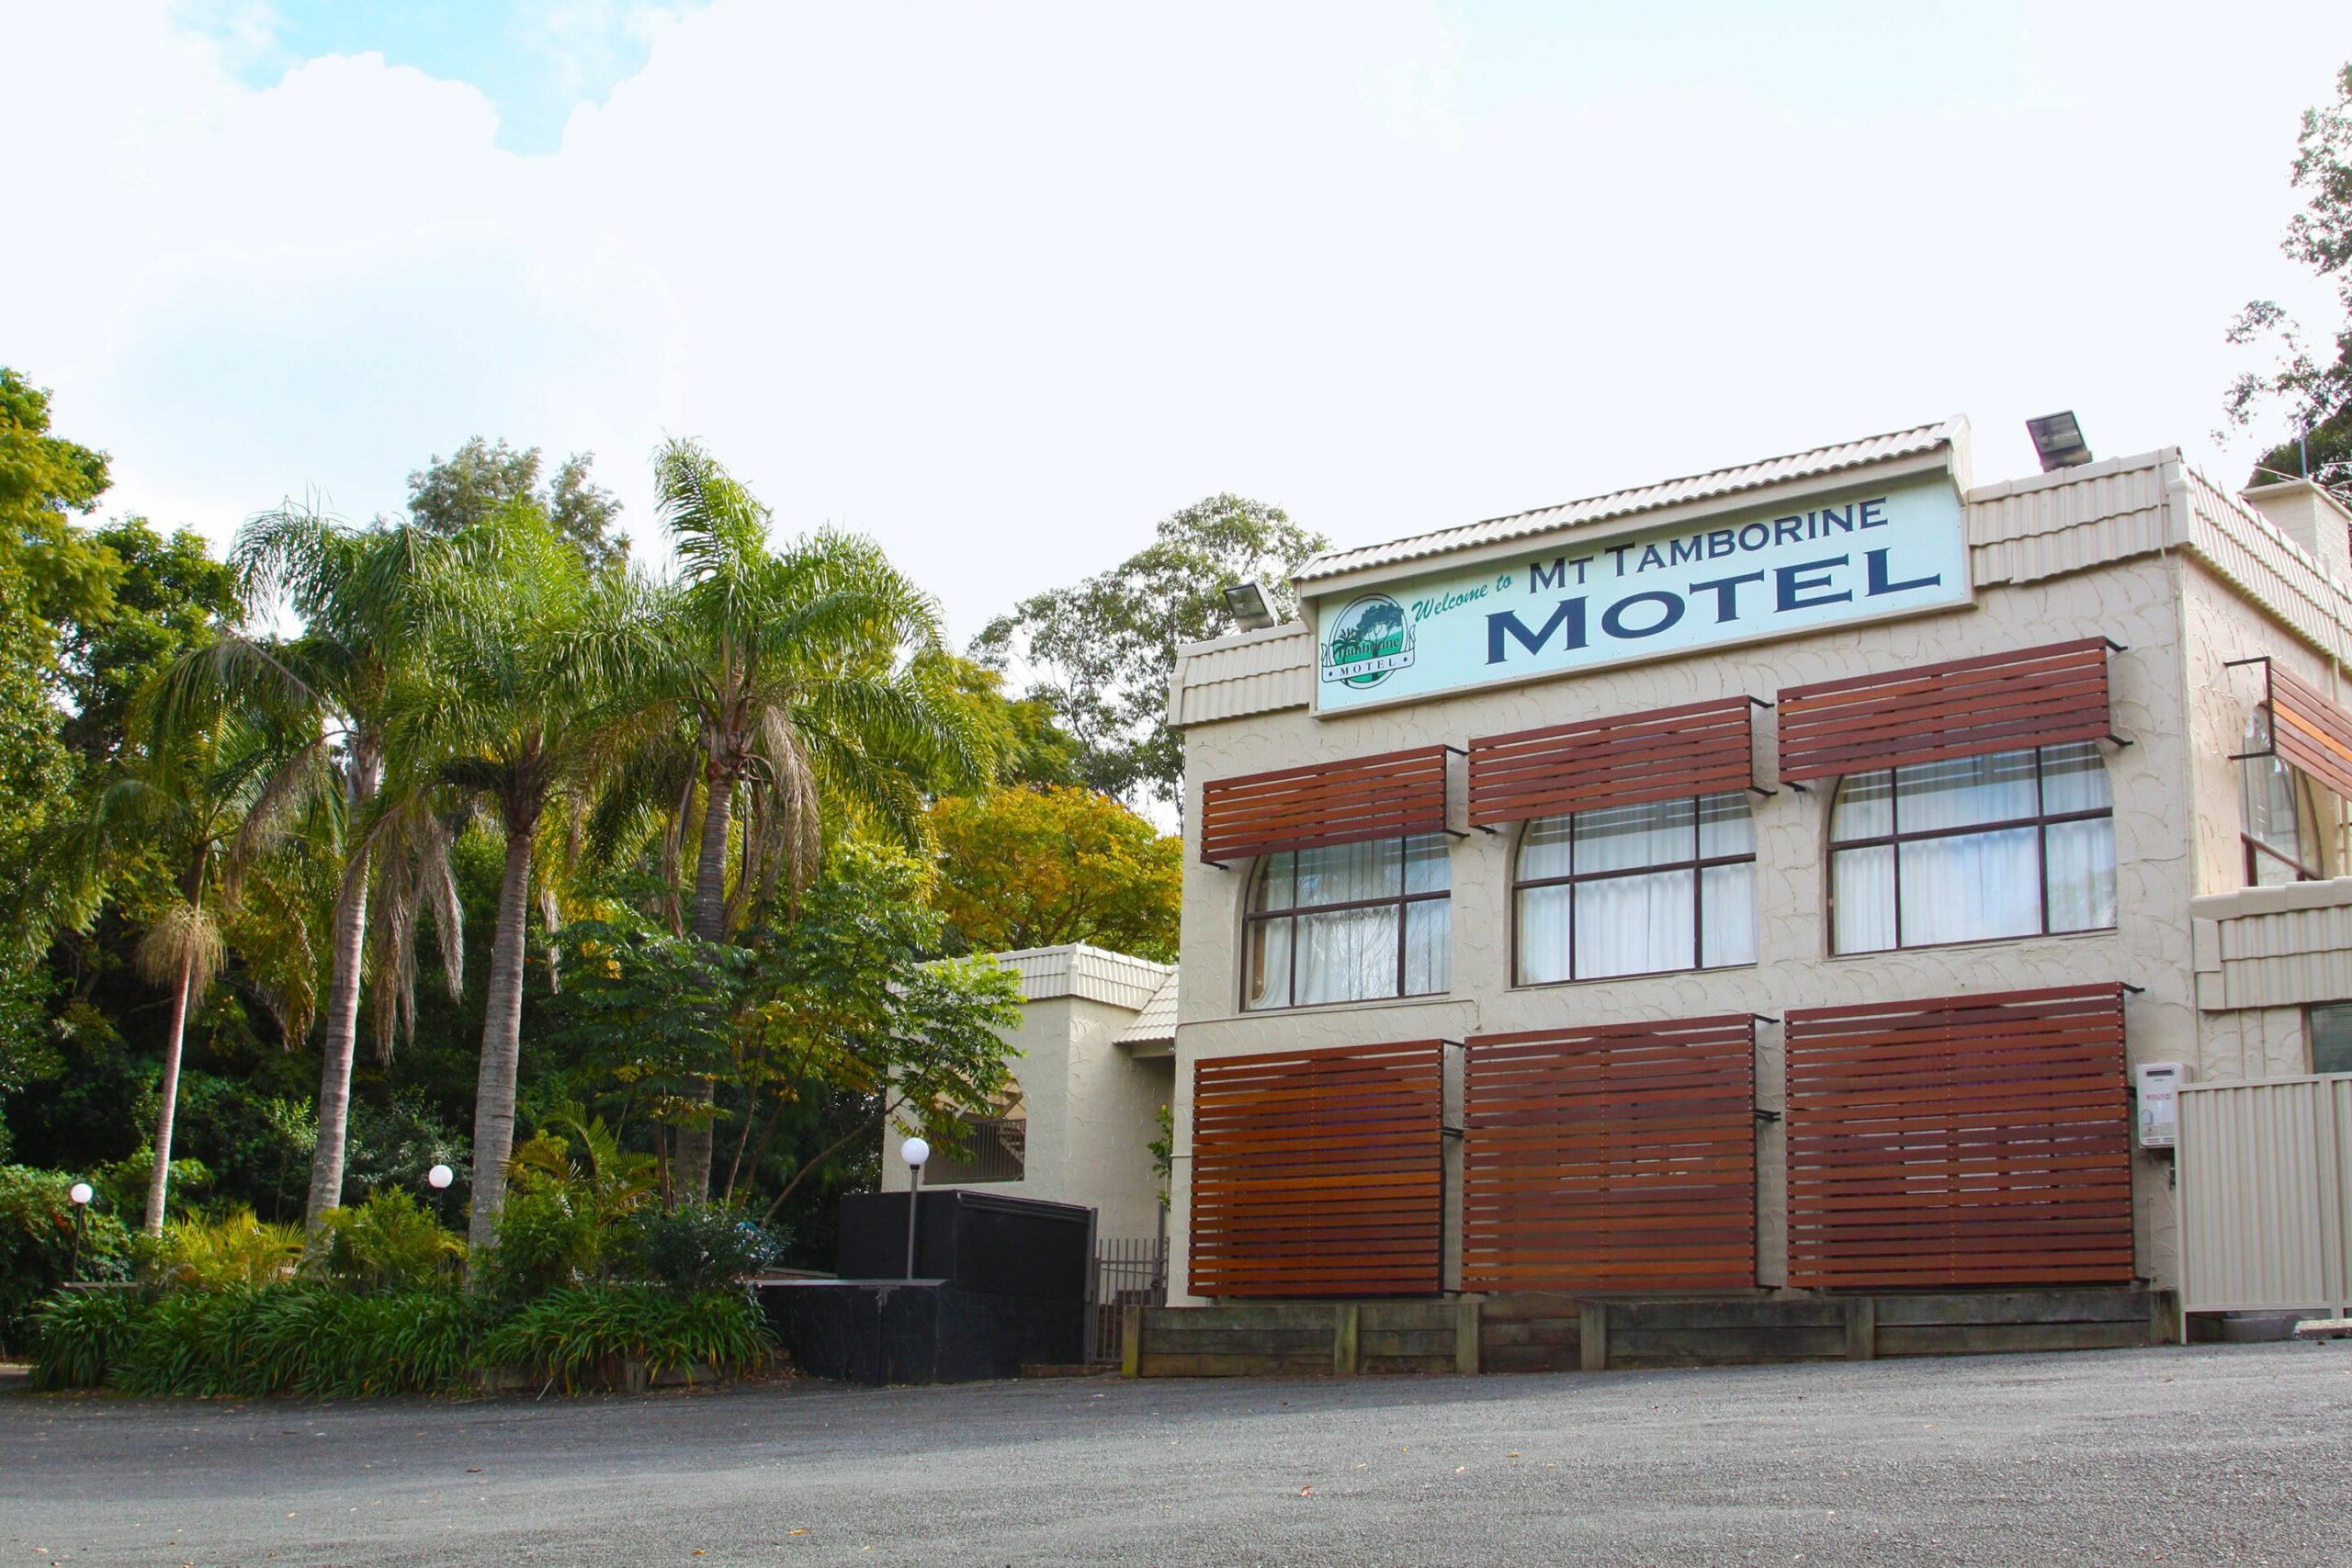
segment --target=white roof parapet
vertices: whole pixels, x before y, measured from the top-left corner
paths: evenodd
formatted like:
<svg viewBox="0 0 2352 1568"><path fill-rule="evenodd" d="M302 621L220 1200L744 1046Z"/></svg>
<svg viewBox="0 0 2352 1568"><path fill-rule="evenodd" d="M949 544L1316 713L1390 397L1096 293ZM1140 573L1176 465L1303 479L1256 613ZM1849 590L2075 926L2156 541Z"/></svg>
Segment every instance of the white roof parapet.
<svg viewBox="0 0 2352 1568"><path fill-rule="evenodd" d="M992 955L998 963L1020 975L1024 1003L1074 997L1141 1012L1175 973L1174 966L1083 944L1005 951Z"/></svg>
<svg viewBox="0 0 2352 1568"><path fill-rule="evenodd" d="M1964 428L1964 420L1953 419L1660 482L1374 545L1327 552L1304 563L1292 581L1303 585L1362 570L1484 547L1593 523L1729 495L1927 453L1955 444Z"/></svg>
<svg viewBox="0 0 2352 1568"><path fill-rule="evenodd" d="M1178 972L1171 967L1163 983L1136 1019L1117 1037L1117 1043L1125 1045L1172 1043L1178 1018Z"/></svg>

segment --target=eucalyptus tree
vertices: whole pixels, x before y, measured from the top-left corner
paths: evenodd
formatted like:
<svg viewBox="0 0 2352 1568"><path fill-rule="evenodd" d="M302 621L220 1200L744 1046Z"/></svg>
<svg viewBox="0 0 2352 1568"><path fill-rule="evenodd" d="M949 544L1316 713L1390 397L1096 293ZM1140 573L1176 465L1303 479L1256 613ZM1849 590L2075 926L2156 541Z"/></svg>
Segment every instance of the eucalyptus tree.
<svg viewBox="0 0 2352 1568"><path fill-rule="evenodd" d="M680 562L676 580L636 590L631 612L582 639L580 661L634 706L650 738L691 736L691 767L684 775L639 759L629 773L683 783L673 818L683 829L699 788L700 816L690 905L690 931L702 942L726 942L751 906L804 888L818 866L823 818L837 813L910 845L921 844L926 792L974 784L987 768L969 705L938 672L939 610L869 539L827 530L773 547L768 510L696 442L669 442L655 456L657 505ZM713 1120L705 1114L680 1126L673 1191L685 1201L700 1201L709 1190ZM696 1098L711 1106L714 1086L706 1079Z"/></svg>
<svg viewBox="0 0 2352 1568"><path fill-rule="evenodd" d="M156 695L156 712L165 728L183 725L217 703L277 715L311 729L309 742L283 761L271 784L275 792L318 791L343 864L334 908L314 1152L304 1218L315 1244L326 1213L342 1203L352 1077L364 971L368 966L371 891L379 895L372 953L376 976L375 1039L379 1056L388 1056L402 1019L413 1027L414 937L421 912L431 911L451 994L460 991L462 947L447 831L424 795L412 793L385 811L376 807L386 768L387 731L403 682L413 682L429 649L424 637L428 586L453 552L447 541L415 525L356 525L291 503L249 520L230 556L249 604L263 611L283 604L300 619L302 630L291 639L254 638L229 630L169 670Z"/></svg>
<svg viewBox="0 0 2352 1568"><path fill-rule="evenodd" d="M431 588L432 656L414 682L403 687L387 736L394 750L428 761L402 778L401 797L437 787L458 792L492 820L505 840L477 1080L469 1238L478 1248L494 1247L513 1143L529 906L534 882L535 847L552 806L565 791L581 792L604 768L627 728L571 653L588 629L615 613L628 585L615 575L591 575L581 558L535 510L512 509L454 536L450 557Z"/></svg>

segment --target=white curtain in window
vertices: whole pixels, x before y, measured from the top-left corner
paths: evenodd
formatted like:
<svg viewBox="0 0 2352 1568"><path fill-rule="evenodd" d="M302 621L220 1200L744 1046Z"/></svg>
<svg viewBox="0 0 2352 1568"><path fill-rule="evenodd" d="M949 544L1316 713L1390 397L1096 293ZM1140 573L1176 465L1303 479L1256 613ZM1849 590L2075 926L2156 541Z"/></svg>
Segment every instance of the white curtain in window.
<svg viewBox="0 0 2352 1568"><path fill-rule="evenodd" d="M1564 885L1523 889L1519 896L1517 937L1518 942L1518 984L1533 986L1570 979L1570 888Z"/></svg>
<svg viewBox="0 0 2352 1568"><path fill-rule="evenodd" d="M1299 908L1396 897L1399 889L1400 840L1391 840L1319 847L1297 852L1296 903Z"/></svg>
<svg viewBox="0 0 2352 1568"><path fill-rule="evenodd" d="M2102 818L2075 822L2052 824L2046 828L2049 927L2053 932L2105 929L2115 926L2117 916L2115 849L2111 818Z"/></svg>
<svg viewBox="0 0 2352 1568"><path fill-rule="evenodd" d="M1905 946L1932 945L2039 933L2041 925L2038 828L2026 827L1984 833L1905 841L1898 845L1902 938Z"/></svg>
<svg viewBox="0 0 2352 1568"><path fill-rule="evenodd" d="M1694 968L1694 873L1685 870L1604 878L1575 885L1575 968L1578 979Z"/></svg>
<svg viewBox="0 0 2352 1568"><path fill-rule="evenodd" d="M1702 873L1702 967L1709 968L1752 964L1757 957L1757 925L1754 863L1750 863L1705 868Z"/></svg>
<svg viewBox="0 0 2352 1568"><path fill-rule="evenodd" d="M1299 916L1296 920L1297 954L1295 1004L1300 1006L1396 996L1397 992L1397 908L1392 905L1370 908Z"/></svg>
<svg viewBox="0 0 2352 1568"><path fill-rule="evenodd" d="M1889 844L1837 852L1833 857L1834 951L1842 954L1890 950L1895 946L1894 848Z"/></svg>
<svg viewBox="0 0 2352 1568"><path fill-rule="evenodd" d="M1249 927L1247 1009L1253 1010L1289 1007L1291 920L1279 919L1252 922Z"/></svg>
<svg viewBox="0 0 2352 1568"><path fill-rule="evenodd" d="M1450 900L1429 898L1406 905L1406 933L1403 993L1408 996L1445 991L1450 986Z"/></svg>

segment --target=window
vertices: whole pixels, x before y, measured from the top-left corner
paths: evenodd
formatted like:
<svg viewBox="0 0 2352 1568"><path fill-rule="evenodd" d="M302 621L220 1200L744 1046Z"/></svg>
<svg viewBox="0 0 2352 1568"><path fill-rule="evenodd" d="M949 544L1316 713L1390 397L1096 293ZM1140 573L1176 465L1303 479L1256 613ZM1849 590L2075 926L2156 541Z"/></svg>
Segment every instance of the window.
<svg viewBox="0 0 2352 1568"><path fill-rule="evenodd" d="M2302 775L2274 750L2268 713L2258 708L2249 721L2241 774L2242 835L2247 886L2275 886L2319 878L2316 831L2311 831L2312 815Z"/></svg>
<svg viewBox="0 0 2352 1568"><path fill-rule="evenodd" d="M2112 928L2116 919L2115 857L2110 788L2094 742L2074 742L1907 766L1849 776L1838 790L1831 818L1833 952L1850 953Z"/></svg>
<svg viewBox="0 0 2352 1568"><path fill-rule="evenodd" d="M2340 1002L2311 1007L2306 1013L2312 1072L2315 1074L2352 1073L2352 1003Z"/></svg>
<svg viewBox="0 0 2352 1568"><path fill-rule="evenodd" d="M1443 992L1449 987L1450 874L1447 842L1442 834L1424 835L1278 852L1262 857L1257 869L1245 921L1245 1006L1251 1010Z"/></svg>
<svg viewBox="0 0 2352 1568"><path fill-rule="evenodd" d="M1756 958L1755 845L1752 819L1745 793L1727 792L1534 819L1521 839L1515 881L1515 983L1521 986L1752 964Z"/></svg>

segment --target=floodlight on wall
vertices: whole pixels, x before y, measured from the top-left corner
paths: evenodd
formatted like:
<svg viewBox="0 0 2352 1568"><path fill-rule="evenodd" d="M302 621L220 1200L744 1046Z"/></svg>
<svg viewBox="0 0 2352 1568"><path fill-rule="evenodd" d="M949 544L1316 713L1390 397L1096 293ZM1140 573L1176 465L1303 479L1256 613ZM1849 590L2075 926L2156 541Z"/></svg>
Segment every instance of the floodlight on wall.
<svg viewBox="0 0 2352 1568"><path fill-rule="evenodd" d="M1261 584L1254 580L1227 586L1223 592L1227 607L1243 631L1270 628L1277 623Z"/></svg>
<svg viewBox="0 0 2352 1568"><path fill-rule="evenodd" d="M2028 419L2027 426L2044 473L2087 463L2093 460L2076 417L2071 410Z"/></svg>

